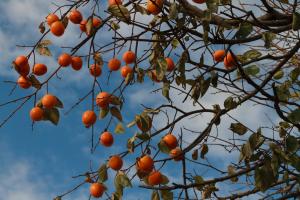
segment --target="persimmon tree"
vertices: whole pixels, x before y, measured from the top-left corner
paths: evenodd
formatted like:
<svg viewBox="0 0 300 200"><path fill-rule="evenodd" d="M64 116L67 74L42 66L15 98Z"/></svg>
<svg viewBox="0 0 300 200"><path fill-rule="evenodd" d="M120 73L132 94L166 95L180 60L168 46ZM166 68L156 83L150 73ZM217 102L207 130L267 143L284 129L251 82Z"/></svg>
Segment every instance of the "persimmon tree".
<svg viewBox="0 0 300 200"><path fill-rule="evenodd" d="M1 107L14 103L20 104L1 123L0 128L10 119L27 103L32 105L30 116L34 125L46 120L58 125L63 106L63 102L60 97L52 93L50 82L56 80L58 71L74 69L72 73L81 70L88 70L90 74L85 78L94 80L90 88L67 112L67 114L83 102L91 100L90 107L82 111L82 125L92 131L91 153L96 153L97 148L110 148L118 138L113 132L120 133L137 130L136 134L129 136L123 151L110 156L104 164L77 176L79 183L76 187L59 195L54 199L59 200L86 184L91 185L87 194L96 198L121 199L127 187L138 187L152 191L151 199L231 199L246 198L260 193L262 199L285 199L300 197L299 181L300 165L299 149L300 145L299 132L300 127L299 86L300 63L299 58L300 39L299 35L300 23L299 0L266 0L248 1L214 0L110 0L106 2L98 0L61 1L61 2L39 25L41 36L34 45L18 46L29 54L19 55L12 63L14 72L20 75L15 89L28 89L28 95L1 103ZM162 98L160 106L153 107L142 105L143 113L134 113L135 117L130 124L124 124L122 114L129 111L122 108L131 102L126 98L127 89L134 86L143 90L144 84L152 82L153 91L161 93ZM47 37L52 34L56 37L64 37L64 32L71 24L77 26L80 40L74 40L74 46L61 49L61 54L57 59L57 68L53 73L49 73L45 64L38 62L40 56L51 56L51 45L55 44L55 40L50 41ZM268 126L248 127L242 120L232 117L231 113L238 112L243 105L251 106L257 105L271 109L268 115L281 119ZM207 163L207 153L216 145L229 154L239 151L239 157L224 169L219 169L217 163ZM204 117L206 122L199 131L186 128L190 120L201 122ZM172 179L165 174L170 166L177 168L180 181ZM222 104L203 104L202 99L216 94ZM228 139L223 139L218 136L218 128L222 125L230 129ZM194 107L191 111L173 102L178 98L183 99L182 104L190 101ZM229 182L236 191L228 193L227 188L219 187L222 182ZM96 37L110 32L110 40L99 46L101 37ZM105 124L102 130L95 130L94 125L101 122ZM116 171L114 177L106 175L108 170ZM105 184L108 179L114 180L114 186ZM130 183L133 179L140 180L140 185ZM233 122L228 124L223 118L232 118ZM105 77L108 82L100 82L98 77ZM155 122L156 118L161 119L159 129ZM77 53L84 47L88 47L84 53ZM104 60L103 55L109 55L110 59ZM203 171L212 173L207 177ZM81 12L88 7L90 12ZM121 30L125 26L127 34ZM116 73L118 78L111 78ZM125 158L127 166L123 166ZM42 82L40 76L44 77Z"/></svg>

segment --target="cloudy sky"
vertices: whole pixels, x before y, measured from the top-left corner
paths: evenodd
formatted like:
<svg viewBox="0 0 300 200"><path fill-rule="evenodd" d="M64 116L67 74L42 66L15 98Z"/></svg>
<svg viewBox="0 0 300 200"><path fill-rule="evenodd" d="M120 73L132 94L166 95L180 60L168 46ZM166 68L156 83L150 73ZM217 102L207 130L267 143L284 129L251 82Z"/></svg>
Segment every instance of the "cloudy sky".
<svg viewBox="0 0 300 200"><path fill-rule="evenodd" d="M85 101L69 114L64 116L64 111L70 107L91 88L92 81L86 67L78 73L70 69L66 69L58 75L63 79L57 78L49 84L50 92L56 95L64 102L65 110L62 110L60 123L57 127L47 122L37 123L32 131L30 118L28 114L33 105L32 100L28 103L10 120L0 130L0 199L11 200L48 200L64 192L78 184L83 179L72 179L71 177L89 170L91 160L93 169L102 164L110 155L121 152L125 146L127 138L132 137L136 129L127 129L125 135L116 135L116 144L108 150L100 146L92 156L89 151L91 130L84 127L81 123L81 113L89 107L89 101ZM38 0L8 0L0 2L0 10L1 14L0 23L0 104L9 100L29 94L34 90L30 89L26 91L17 88L13 95L9 95L14 85L6 81L16 81L18 75L11 69L10 64L17 55L27 54L30 49L19 48L15 45L31 45L40 38L38 26L50 12L56 7L48 1ZM148 82L141 87L131 87L126 95L127 100L124 109L124 124L129 123L133 118L135 114L142 111L141 103L151 107L167 101L158 94L154 94L150 92L160 87ZM263 124L270 123L269 118L275 122L279 120L274 116L266 117L270 110L250 104L246 104L231 114L255 130ZM56 58L63 51L60 46L72 46L80 41L80 33L77 26L70 24L63 38L56 38L52 36L46 37L56 42L51 47L53 58L37 57L38 61L47 64L50 72L57 67ZM216 146L210 149L208 156L217 166L224 170L230 162L237 162L237 152L229 154ZM193 130L202 130L208 121L207 116L183 120L174 130L177 135L181 125ZM150 191L145 192L136 188L128 190L124 199L148 199ZM186 111L195 109L190 101L182 105L182 98L177 91L171 91L171 97L175 104ZM226 117L219 128L218 136L225 139L232 139L232 133L228 130L231 119ZM208 95L201 100L202 104L209 107L217 103L223 105L224 95ZM88 184L64 199L69 200L75 200L88 199ZM178 176L178 169L167 165L162 172L170 177L171 182L180 182L181 180ZM0 121L4 120L18 104L0 107ZM212 177L217 172L207 172L200 167L191 164L189 170L196 169L199 174L206 178ZM98 44L105 44L111 37L111 33L103 31L97 39ZM116 82L105 86L108 91L121 80L119 74L114 74L111 80ZM164 126L163 117L158 117L155 124L156 128ZM98 135L103 129L103 123L97 122L95 129ZM121 33L126 34L131 29L122 25ZM191 141L195 136L191 135L184 138L186 142ZM229 192L234 189L225 183L222 188L228 188ZM107 82L103 75L98 81ZM125 165L131 165L130 160L125 160ZM134 186L140 184L138 180L134 180ZM84 53L87 48L85 46L79 53ZM114 173L110 171L108 176L113 177ZM103 58L107 59L112 55L108 54ZM112 186L108 192L113 192ZM38 95L42 97L44 91ZM103 12L100 16L106 16ZM216 129L212 134L216 135ZM107 186L111 186L110 180Z"/></svg>

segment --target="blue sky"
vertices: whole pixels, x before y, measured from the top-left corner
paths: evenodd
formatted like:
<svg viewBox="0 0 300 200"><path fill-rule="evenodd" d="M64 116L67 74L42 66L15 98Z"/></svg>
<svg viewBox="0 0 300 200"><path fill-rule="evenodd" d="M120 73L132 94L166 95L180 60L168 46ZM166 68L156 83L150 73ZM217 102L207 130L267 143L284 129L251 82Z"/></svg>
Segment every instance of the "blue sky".
<svg viewBox="0 0 300 200"><path fill-rule="evenodd" d="M93 170L104 163L108 156L121 152L125 145L128 137L132 137L136 129L126 129L125 134L115 135L116 145L109 149L99 146L94 155L90 155L89 150L91 130L84 127L81 123L81 113L89 107L90 98L66 116L62 114L67 109L91 87L92 81L89 77L86 65L82 71L76 72L69 68L60 73L62 80L56 79L49 85L50 91L59 97L64 103L66 109L61 111L61 120L59 125L55 126L47 122L37 123L32 131L28 113L33 105L32 101L28 103L9 121L0 130L0 200L5 196L5 200L43 200L50 199L70 189L81 181L72 179L71 177L89 170L89 161L92 161ZM27 50L16 48L15 44L32 44L39 38L40 34L37 27L44 17L55 8L50 3L40 0L25 0L21 3L17 0L0 1L0 11L2 15L0 19L0 103L28 94L33 90L23 91L18 88L12 96L8 96L12 85L2 81L16 81L17 75L10 67L11 62L18 54L28 54ZM160 86L147 81L143 86L128 88L126 96L127 100L123 112L124 124L129 123L135 115L142 111L141 103L150 106L154 106L167 101L159 94L149 93ZM270 110L250 104L246 104L232 114L255 130L261 125L270 123L265 115L270 114ZM62 51L57 47L74 45L74 41L78 41L79 35L78 27L70 24L66 33L62 38L55 40L55 45L51 46L53 58L38 57L39 61L46 63L51 72L56 68L56 58ZM228 154L216 145L211 147L208 156L211 162L216 164L220 168L224 170L231 161L236 162L238 158L238 153ZM205 126L209 116L204 115L200 118L186 119L176 126L173 134L179 134L179 128L183 125L189 129L200 130ZM138 189L139 182L136 178L133 182L135 187L125 193L124 199L148 199L152 191ZM217 103L223 105L225 95L215 94L208 95L201 100L203 104L210 107ZM178 175L181 165L175 168L173 163L163 168L162 172L170 176L171 182L180 182ZM171 91L171 97L176 105L187 110L195 109L191 102L181 103L183 96L175 91ZM228 130L231 119L225 118L219 128L219 137L226 139L232 138L232 133ZM75 200L88 199L88 184L66 198ZM217 173L213 171L208 172L203 168L190 164L189 169L191 173L195 168L197 173L208 179ZM0 120L2 121L18 104L13 104L5 107L0 107ZM112 36L104 31L98 38L99 44L104 44ZM105 87L108 92L120 81L119 74L114 74L112 78L113 84ZM163 115L155 119L155 126L159 128L165 126ZM98 135L103 129L103 122L98 121L95 130ZM137 155L125 160L125 165L128 166ZM229 191L233 190L230 185L225 183L221 185ZM183 139L187 142L193 139L194 135L188 135ZM130 29L122 25L121 32L125 34ZM110 181L108 183L110 193L114 191ZM274 121L279 121L275 115L269 117ZM103 75L99 80L103 82L107 82ZM111 179L116 172L109 171ZM108 54L103 58L107 59L112 55ZM47 39L53 39L52 35ZM44 94L40 92L39 97ZM85 48L79 53L84 52Z"/></svg>

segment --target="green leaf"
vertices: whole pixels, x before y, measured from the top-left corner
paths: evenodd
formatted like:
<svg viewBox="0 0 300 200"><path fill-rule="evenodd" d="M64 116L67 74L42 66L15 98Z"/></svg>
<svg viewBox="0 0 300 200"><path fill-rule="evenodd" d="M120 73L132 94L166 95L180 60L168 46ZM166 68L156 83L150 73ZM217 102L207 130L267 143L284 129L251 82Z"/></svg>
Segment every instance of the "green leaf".
<svg viewBox="0 0 300 200"><path fill-rule="evenodd" d="M167 185L169 182L169 181L168 177L162 174L162 180L161 184L163 185Z"/></svg>
<svg viewBox="0 0 300 200"><path fill-rule="evenodd" d="M253 30L253 28L251 24L246 22L242 22L244 23L241 23L239 29L236 33L236 35L235 35L237 39L243 39L247 37Z"/></svg>
<svg viewBox="0 0 300 200"><path fill-rule="evenodd" d="M247 127L246 128L243 124L239 123L231 123L230 129L235 133L237 133L239 135L244 135L247 131L248 130Z"/></svg>
<svg viewBox="0 0 300 200"><path fill-rule="evenodd" d="M58 109L57 108L54 108L50 109L44 109L44 120L47 120L51 122L55 125L57 125L59 121L60 116L59 113Z"/></svg>
<svg viewBox="0 0 300 200"><path fill-rule="evenodd" d="M201 79L200 87L201 93L201 97L203 97L205 95L209 88L211 80L211 78L209 78L205 80L203 79Z"/></svg>
<svg viewBox="0 0 300 200"><path fill-rule="evenodd" d="M292 122L295 123L299 123L300 121L300 108L299 108L295 110L294 110L288 115L288 119Z"/></svg>
<svg viewBox="0 0 300 200"><path fill-rule="evenodd" d="M288 152L293 153L297 151L299 147L299 144L296 137L289 135L286 139L286 147Z"/></svg>
<svg viewBox="0 0 300 200"><path fill-rule="evenodd" d="M236 174L236 170L234 166L230 165L227 167L228 175L230 176ZM231 180L233 182L237 182L238 181L238 177L232 177Z"/></svg>
<svg viewBox="0 0 300 200"><path fill-rule="evenodd" d="M122 116L120 111L116 106L115 108L114 106L110 108L110 112L112 116L116 117L119 121L122 121Z"/></svg>
<svg viewBox="0 0 300 200"><path fill-rule="evenodd" d="M262 56L262 53L257 50L253 50L255 49L251 50L250 50L244 53L243 56L248 59L253 60L251 59L256 59Z"/></svg>
<svg viewBox="0 0 300 200"><path fill-rule="evenodd" d="M280 165L279 159L277 154L273 152L271 162L271 167L273 171L273 174L276 175L278 174L279 165Z"/></svg>
<svg viewBox="0 0 300 200"><path fill-rule="evenodd" d="M200 176L194 176L193 178L196 184L202 184L204 181L204 179ZM197 186L197 188L196 186L197 190L201 191L203 188L203 186Z"/></svg>
<svg viewBox="0 0 300 200"><path fill-rule="evenodd" d="M140 133L142 134L137 134L136 137L141 140L144 141L146 141L150 139L150 135L146 133Z"/></svg>
<svg viewBox="0 0 300 200"><path fill-rule="evenodd" d="M93 24L92 17L89 17L87 22L85 26L86 26L86 33L87 35L91 35L91 34L93 30Z"/></svg>
<svg viewBox="0 0 300 200"><path fill-rule="evenodd" d="M171 5L169 10L169 14L168 18L171 20L175 20L177 18L178 14L177 6L175 0Z"/></svg>
<svg viewBox="0 0 300 200"><path fill-rule="evenodd" d="M293 29L295 31L300 29L300 14L296 12L293 13L292 30Z"/></svg>
<svg viewBox="0 0 300 200"><path fill-rule="evenodd" d="M161 140L158 144L158 146L159 150L163 153L169 154L170 150L163 140Z"/></svg>
<svg viewBox="0 0 300 200"><path fill-rule="evenodd" d="M125 130L122 124L123 123L118 123L115 128L114 133L121 134L125 132Z"/></svg>
<svg viewBox="0 0 300 200"><path fill-rule="evenodd" d="M157 60L158 64L157 66L156 64L156 74L157 80L161 81L164 77L165 74L167 70L167 63L165 59L164 58L160 58Z"/></svg>
<svg viewBox="0 0 300 200"><path fill-rule="evenodd" d="M164 82L163 85L162 92L163 96L167 98L167 100L170 100L169 93L170 87L170 83L168 82Z"/></svg>
<svg viewBox="0 0 300 200"><path fill-rule="evenodd" d="M121 20L126 22L130 21L131 17L130 19L130 13L126 7L122 5L118 4L119 5L113 5L109 6L108 11L114 16Z"/></svg>
<svg viewBox="0 0 300 200"><path fill-rule="evenodd" d="M104 119L107 115L109 113L109 109L107 108L101 108L99 116L100 119Z"/></svg>
<svg viewBox="0 0 300 200"><path fill-rule="evenodd" d="M263 37L262 37L265 43L264 47L265 46L268 50L271 46L272 42L276 37L276 34L275 34L271 32L266 32L262 34Z"/></svg>
<svg viewBox="0 0 300 200"><path fill-rule="evenodd" d="M99 180L97 181L104 182L108 179L107 171L107 167L106 164L102 164L104 165L101 165L98 171L98 174Z"/></svg>
<svg viewBox="0 0 300 200"><path fill-rule="evenodd" d="M278 80L284 77L284 72L281 70L280 70L276 72L273 77L275 80Z"/></svg>
<svg viewBox="0 0 300 200"><path fill-rule="evenodd" d="M237 107L237 103L234 101L233 97L228 97L224 102L224 107L227 109L233 109Z"/></svg>
<svg viewBox="0 0 300 200"><path fill-rule="evenodd" d="M270 161L265 161L265 163L262 167L258 168L255 169L255 186L263 192L265 191L276 181L273 173L273 169L272 169Z"/></svg>
<svg viewBox="0 0 300 200"><path fill-rule="evenodd" d="M163 200L173 200L173 192L172 192L168 190L160 190L161 196Z"/></svg>
<svg viewBox="0 0 300 200"><path fill-rule="evenodd" d="M300 74L300 67L295 67L295 69L294 69L290 72L289 76L291 79L293 83L298 80L298 78Z"/></svg>

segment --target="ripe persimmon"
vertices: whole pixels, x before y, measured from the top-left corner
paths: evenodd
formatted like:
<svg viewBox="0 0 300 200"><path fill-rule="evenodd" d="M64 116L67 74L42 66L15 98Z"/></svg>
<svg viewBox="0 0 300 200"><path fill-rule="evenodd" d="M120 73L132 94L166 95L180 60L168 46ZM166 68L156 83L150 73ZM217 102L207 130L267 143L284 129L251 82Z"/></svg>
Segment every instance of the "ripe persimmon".
<svg viewBox="0 0 300 200"><path fill-rule="evenodd" d="M127 66L123 66L121 69L121 71L120 71L123 78L126 78L129 73L133 73L133 69L129 66L125 65Z"/></svg>
<svg viewBox="0 0 300 200"><path fill-rule="evenodd" d="M90 195L94 197L95 198L100 198L103 194L106 189L104 185L98 182L94 183L93 182L90 186Z"/></svg>
<svg viewBox="0 0 300 200"><path fill-rule="evenodd" d="M64 34L65 28L65 27L61 21L56 21L52 23L50 27L50 32L51 30L52 34L58 37L62 36Z"/></svg>
<svg viewBox="0 0 300 200"><path fill-rule="evenodd" d="M107 147L113 146L112 145L114 141L114 140L113 136L110 132L106 131L102 133L100 137L100 140L101 144Z"/></svg>
<svg viewBox="0 0 300 200"><path fill-rule="evenodd" d="M73 69L77 71L81 69L82 67L82 65L83 63L81 58L77 56L73 57L71 59L71 65Z"/></svg>
<svg viewBox="0 0 300 200"><path fill-rule="evenodd" d="M33 70L33 74L38 75L36 76L41 76L47 73L47 67L46 65L41 63L36 63L38 64L35 64L32 70Z"/></svg>
<svg viewBox="0 0 300 200"><path fill-rule="evenodd" d="M94 111L90 110L88 110L84 112L82 116L82 120L83 124L87 127L89 127L95 123L97 119L97 117Z"/></svg>
<svg viewBox="0 0 300 200"><path fill-rule="evenodd" d="M101 65L95 64L93 64L91 65L89 71L90 69L90 74L93 76L97 77L101 75L102 74L102 70L100 66Z"/></svg>
<svg viewBox="0 0 300 200"><path fill-rule="evenodd" d="M30 116L33 121L39 121L43 119L44 114L44 110L42 108L38 107L33 107L35 108L32 108L30 112Z"/></svg>
<svg viewBox="0 0 300 200"><path fill-rule="evenodd" d="M174 70L175 68L175 64L171 58L165 58L165 59L167 63L167 71L169 71L169 72Z"/></svg>
<svg viewBox="0 0 300 200"><path fill-rule="evenodd" d="M233 68L235 64L235 61L233 56L230 52L228 53L227 53L224 59L224 65L227 70L229 70Z"/></svg>
<svg viewBox="0 0 300 200"><path fill-rule="evenodd" d="M69 54L65 53L63 53L59 56L58 60L58 64L63 67L66 67L72 63L72 58Z"/></svg>
<svg viewBox="0 0 300 200"><path fill-rule="evenodd" d="M216 50L213 54L213 59L217 62L222 62L224 60L225 54L225 50Z"/></svg>
<svg viewBox="0 0 300 200"><path fill-rule="evenodd" d="M46 17L47 24L50 26L51 26L51 24L57 21L59 21L59 17L55 14L52 13L50 14Z"/></svg>
<svg viewBox="0 0 300 200"><path fill-rule="evenodd" d="M169 154L171 158L173 158L174 161L178 161L182 160L184 155L182 154L182 150L179 148L175 148L171 150Z"/></svg>
<svg viewBox="0 0 300 200"><path fill-rule="evenodd" d="M109 6L114 5L122 5L122 0L108 0L108 2Z"/></svg>
<svg viewBox="0 0 300 200"><path fill-rule="evenodd" d="M165 135L162 140L163 140L166 145L170 150L176 148L178 144L177 138L172 134L170 133L166 135Z"/></svg>
<svg viewBox="0 0 300 200"><path fill-rule="evenodd" d="M101 19L100 19L97 17L93 17L92 23L94 28L96 28L100 27L100 26L102 23Z"/></svg>
<svg viewBox="0 0 300 200"><path fill-rule="evenodd" d="M115 155L111 157L108 162L108 166L114 170L117 171L121 169L123 165L123 162L121 157L117 155Z"/></svg>
<svg viewBox="0 0 300 200"><path fill-rule="evenodd" d="M200 4L205 3L207 1L205 0L193 0L193 2Z"/></svg>
<svg viewBox="0 0 300 200"><path fill-rule="evenodd" d="M87 20L82 20L80 23L80 29L82 32L86 32L86 28Z"/></svg>
<svg viewBox="0 0 300 200"><path fill-rule="evenodd" d="M82 16L81 12L77 10L72 10L69 15L69 18L72 23L76 24L80 24L80 21L81 23L83 17Z"/></svg>
<svg viewBox="0 0 300 200"><path fill-rule="evenodd" d="M19 86L20 87L24 89L26 89L30 88L32 84L31 83L28 78L24 76L20 76L17 81L17 82Z"/></svg>
<svg viewBox="0 0 300 200"><path fill-rule="evenodd" d="M132 51L127 51L123 54L122 58L126 64L130 64L135 62L136 56L134 52Z"/></svg>
<svg viewBox="0 0 300 200"><path fill-rule="evenodd" d="M120 60L116 58L113 58L109 60L108 64L108 68L112 71L116 71L120 69L121 65L121 61Z"/></svg>
<svg viewBox="0 0 300 200"><path fill-rule="evenodd" d="M19 74L23 76L27 76L29 74L30 68L28 60L26 56L22 55L21 55L17 57L14 62L15 64L16 69Z"/></svg>
<svg viewBox="0 0 300 200"><path fill-rule="evenodd" d="M107 108L109 104L111 101L111 94L110 94L106 92L101 92L97 95L96 100L96 104L101 108Z"/></svg>
<svg viewBox="0 0 300 200"><path fill-rule="evenodd" d="M151 185L157 185L162 183L163 179L163 178L162 174L158 171L154 171L150 173L148 177L148 184Z"/></svg>
<svg viewBox="0 0 300 200"><path fill-rule="evenodd" d="M150 156L146 155L138 159L137 163L136 164L137 169L141 171L148 172L152 171L152 170L154 167L154 162L152 158Z"/></svg>
<svg viewBox="0 0 300 200"><path fill-rule="evenodd" d="M152 14L155 15L159 14L160 13L163 6L163 0L147 0L147 11Z"/></svg>
<svg viewBox="0 0 300 200"><path fill-rule="evenodd" d="M58 101L56 97L50 94L45 94L47 95L44 95L41 102L42 102L42 104L45 108L50 109L54 107L58 104Z"/></svg>

